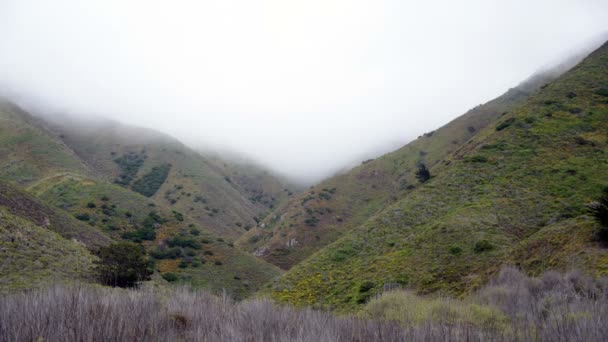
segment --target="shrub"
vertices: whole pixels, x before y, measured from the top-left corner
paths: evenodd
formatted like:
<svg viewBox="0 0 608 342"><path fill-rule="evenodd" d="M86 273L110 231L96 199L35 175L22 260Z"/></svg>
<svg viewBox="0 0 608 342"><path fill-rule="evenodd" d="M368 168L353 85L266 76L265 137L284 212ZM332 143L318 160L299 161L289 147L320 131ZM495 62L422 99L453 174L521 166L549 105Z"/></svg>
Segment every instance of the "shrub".
<svg viewBox="0 0 608 342"><path fill-rule="evenodd" d="M345 247L336 251L331 254L330 258L332 261L339 262L343 261L350 256L354 255L355 254L355 250L351 247Z"/></svg>
<svg viewBox="0 0 608 342"><path fill-rule="evenodd" d="M364 281L359 287L359 291L360 293L364 293L368 292L375 287L375 283L371 281Z"/></svg>
<svg viewBox="0 0 608 342"><path fill-rule="evenodd" d="M427 168L425 164L421 163L418 166L418 170L417 170L415 175L419 182L424 183L428 181L431 177L430 171Z"/></svg>
<svg viewBox="0 0 608 342"><path fill-rule="evenodd" d="M471 157L467 160L470 162L477 163L485 163L488 161L487 157L479 155L476 155Z"/></svg>
<svg viewBox="0 0 608 342"><path fill-rule="evenodd" d="M88 202L87 204L87 208L96 208L96 204L92 202Z"/></svg>
<svg viewBox="0 0 608 342"><path fill-rule="evenodd" d="M459 246L458 246L454 245L456 246L452 246L449 248L449 252L453 255L460 255L462 252L462 248Z"/></svg>
<svg viewBox="0 0 608 342"><path fill-rule="evenodd" d="M171 247L188 247L196 249L200 249L201 248L201 244L195 240L191 238L184 237L178 236L173 237L168 240L167 239L167 244Z"/></svg>
<svg viewBox="0 0 608 342"><path fill-rule="evenodd" d="M75 217L76 218L79 220L84 221L88 221L92 218L86 213L78 213L80 214L76 214Z"/></svg>
<svg viewBox="0 0 608 342"><path fill-rule="evenodd" d="M608 97L608 87L604 87L599 89L594 93L601 96Z"/></svg>
<svg viewBox="0 0 608 342"><path fill-rule="evenodd" d="M474 252L476 253L480 253L494 249L494 247L489 241L484 239L485 240L481 240L475 243L474 248Z"/></svg>
<svg viewBox="0 0 608 342"><path fill-rule="evenodd" d="M134 242L141 242L144 240L152 241L155 240L156 236L156 232L152 229L150 228L144 227L138 229L134 231L128 232L123 233L122 236L123 239L130 240Z"/></svg>
<svg viewBox="0 0 608 342"><path fill-rule="evenodd" d="M168 164L164 164L164 165L153 167L149 172L144 175L133 184L132 189L137 192L145 196L150 197L154 195L162 185L165 181L168 176L171 166Z"/></svg>
<svg viewBox="0 0 608 342"><path fill-rule="evenodd" d="M162 278L169 282L174 282L178 280L178 276L175 273L169 272L162 274Z"/></svg>
<svg viewBox="0 0 608 342"><path fill-rule="evenodd" d="M138 282L148 280L151 272L148 268L148 261L145 256L145 250L143 246L127 242L118 242L98 249L95 254L99 257L95 269L97 275L102 284L117 287L133 287Z"/></svg>
<svg viewBox="0 0 608 342"><path fill-rule="evenodd" d="M162 250L156 250L151 252L150 254L153 258L158 259L176 259L182 256L182 252L181 248L169 248Z"/></svg>
<svg viewBox="0 0 608 342"><path fill-rule="evenodd" d="M317 217L313 216L308 218L305 221L306 225L311 226L309 227L314 227L319 223L319 219Z"/></svg>
<svg viewBox="0 0 608 342"><path fill-rule="evenodd" d="M501 131L507 128L513 124L516 120L515 118L510 118L502 122L496 126L496 131Z"/></svg>
<svg viewBox="0 0 608 342"><path fill-rule="evenodd" d="M135 152L130 152L118 158L114 159L114 162L118 165L122 172L114 182L118 184L123 186L127 186L130 184L142 165L143 165L145 159L145 155L142 155Z"/></svg>
<svg viewBox="0 0 608 342"><path fill-rule="evenodd" d="M183 214L180 213L176 211L173 211L174 216L176 220L182 222L184 221L184 218Z"/></svg>
<svg viewBox="0 0 608 342"><path fill-rule="evenodd" d="M598 239L608 245L608 187L604 187L600 196L597 201L592 203L587 206L589 211L600 225L600 228L597 233Z"/></svg>

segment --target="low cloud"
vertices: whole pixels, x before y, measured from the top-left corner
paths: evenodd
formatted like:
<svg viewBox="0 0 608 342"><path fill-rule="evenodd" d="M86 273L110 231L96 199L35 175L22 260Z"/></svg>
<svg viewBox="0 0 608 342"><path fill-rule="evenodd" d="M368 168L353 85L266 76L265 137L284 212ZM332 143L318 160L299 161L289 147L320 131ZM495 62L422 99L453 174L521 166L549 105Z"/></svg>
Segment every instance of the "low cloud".
<svg viewBox="0 0 608 342"><path fill-rule="evenodd" d="M608 28L608 2L596 0L434 1L308 0L146 1L11 0L0 3L0 87L26 105L34 102L50 112L63 112L84 116L103 116L130 124L162 130L196 147L231 151L246 155L276 170L306 182L313 182L362 160L392 150L420 134L435 129L474 106L496 97L539 69L555 63L585 47L596 44Z"/></svg>

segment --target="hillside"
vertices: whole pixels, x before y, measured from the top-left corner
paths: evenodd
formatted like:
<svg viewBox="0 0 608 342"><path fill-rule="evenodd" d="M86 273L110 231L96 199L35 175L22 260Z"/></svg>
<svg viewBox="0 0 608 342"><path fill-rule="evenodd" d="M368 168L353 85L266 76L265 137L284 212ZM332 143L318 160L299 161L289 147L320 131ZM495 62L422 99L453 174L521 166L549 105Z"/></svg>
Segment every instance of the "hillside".
<svg viewBox="0 0 608 342"><path fill-rule="evenodd" d="M237 242L240 247L284 269L288 269L303 260L322 247L336 240L346 232L356 227L387 206L415 190L419 185L415 175L418 163L423 163L432 170L473 136L494 122L503 114L512 110L523 103L542 86L554 79L572 64L569 63L534 76L494 100L476 107L444 126L432 132L427 133L398 150L373 160L364 161L361 165L349 171L326 180L302 193L274 211L263 223L240 238Z"/></svg>
<svg viewBox="0 0 608 342"><path fill-rule="evenodd" d="M265 215L273 201L258 201L257 198L274 198L275 193L265 193L266 188L255 188L258 197L253 196L248 187L243 187L234 181L242 178L234 176L235 171L224 167L219 167L217 159L213 161L192 150L173 138L151 130L123 125L115 122L103 121L80 122L74 119L54 121L53 129L72 150L102 178L137 192L173 209L187 214L199 223L223 237L234 241L245 232L245 227L255 226L255 220ZM267 182L273 185L278 182L268 176ZM248 170L242 169L241 171L246 177Z"/></svg>
<svg viewBox="0 0 608 342"><path fill-rule="evenodd" d="M0 179L19 183L23 185L28 185L38 180L60 173L72 172L82 174L88 174L92 171L76 156L72 150L61 141L59 137L51 132L43 121L34 117L8 101L0 98Z"/></svg>
<svg viewBox="0 0 608 342"><path fill-rule="evenodd" d="M56 248L65 250L65 260L80 259L69 246L76 241L82 242L90 249L115 241L130 240L144 245L155 264L157 282L166 283L161 276L175 282L206 288L218 292L224 290L238 299L256 291L263 284L280 274L279 269L233 247L231 240L246 230L244 225L222 225L225 220L248 223L268 208L251 202L232 185L217 171L217 167L171 138L146 130L117 125L102 129L97 125L98 134L107 133L105 137L80 128L78 135L58 130L56 123L50 124L5 101L0 109L0 150L3 154L0 178L13 182L21 188L0 181L0 205L10 213L10 222L21 220L10 229L7 222L0 237L4 241L13 241L13 233L28 241L27 246L37 246L37 231L44 229L57 232L57 239L48 234L39 238L50 241L49 252ZM171 166L166 180L158 181L157 177L148 177L159 164ZM152 183L161 187L156 195L146 196L145 189ZM37 264L36 257L28 258L24 256L16 265ZM125 172L132 177L131 184L116 181L126 179ZM47 252L36 248L30 255L43 255ZM134 160L138 172L130 173ZM210 224L203 216L217 219ZM168 195L177 200L173 203L167 199ZM199 207L214 205L207 210ZM185 193L196 188L197 192ZM92 257L85 248L85 255ZM15 253L25 252L18 249ZM55 269L49 266L49 272ZM66 269L67 274L74 273Z"/></svg>
<svg viewBox="0 0 608 342"><path fill-rule="evenodd" d="M600 195L600 189L608 183L607 165L608 95L608 44L605 44L576 67L528 98L523 104L498 115L498 120L484 127L476 126L469 139L449 149L450 153L438 161L433 159L429 144L417 151L427 152L423 159L431 168L432 179L423 184L418 184L407 194L334 242L287 272L270 290L277 300L301 305L310 304L349 310L362 303L386 286L405 286L424 293L439 291L454 295L462 294L480 286L503 264L515 263L528 272L537 274L549 268L566 269L576 267L596 275L605 275L608 271L608 251L595 241L594 234L598 226L586 213L585 205ZM363 166L353 171L353 175L367 175L381 178L382 172L371 173ZM394 165L396 174L412 168L415 160L411 160L409 165ZM406 178L407 184L416 184L411 176ZM387 156L381 160L387 164L391 159ZM342 191L337 184L336 195Z"/></svg>
<svg viewBox="0 0 608 342"><path fill-rule="evenodd" d="M68 215L62 211L46 205L29 195L3 182L0 182L0 257L2 261L0 265L0 292L36 287L54 283L71 282L75 280L90 280L93 257L86 247L93 248L107 243L111 240L102 233Z"/></svg>

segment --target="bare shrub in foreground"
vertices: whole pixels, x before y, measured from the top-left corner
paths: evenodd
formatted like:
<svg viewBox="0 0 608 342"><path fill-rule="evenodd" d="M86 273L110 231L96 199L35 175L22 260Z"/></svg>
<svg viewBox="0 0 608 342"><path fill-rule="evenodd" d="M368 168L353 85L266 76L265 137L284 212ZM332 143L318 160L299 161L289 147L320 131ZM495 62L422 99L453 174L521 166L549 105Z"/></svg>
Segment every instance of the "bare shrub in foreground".
<svg viewBox="0 0 608 342"><path fill-rule="evenodd" d="M0 342L9 341L235 341L467 341L603 341L608 334L607 282L603 280L594 280L577 273L561 274L550 272L539 278L528 278L515 269L507 267L485 288L465 301L450 299L417 297L410 293L391 292L371 302L373 315L368 319L335 316L329 313L277 305L265 300L236 302L227 297L217 297L204 292L185 289L164 290L149 288L130 290L84 286L56 287L0 297Z"/></svg>

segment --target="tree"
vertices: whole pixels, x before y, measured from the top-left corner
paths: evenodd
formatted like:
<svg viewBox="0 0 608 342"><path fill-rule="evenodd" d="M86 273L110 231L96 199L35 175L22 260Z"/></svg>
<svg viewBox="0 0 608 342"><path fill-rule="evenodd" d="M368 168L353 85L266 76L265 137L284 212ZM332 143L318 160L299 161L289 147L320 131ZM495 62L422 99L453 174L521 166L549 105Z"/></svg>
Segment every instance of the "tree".
<svg viewBox="0 0 608 342"><path fill-rule="evenodd" d="M431 177L430 171L427 168L424 163L420 163L418 166L418 170L416 172L416 178L417 178L419 182L424 183L430 179Z"/></svg>
<svg viewBox="0 0 608 342"><path fill-rule="evenodd" d="M588 209L590 213L594 216L597 221L601 226L600 230L598 232L598 238L603 242L608 244L608 187L604 187L601 195L597 201L592 203L588 205Z"/></svg>
<svg viewBox="0 0 608 342"><path fill-rule="evenodd" d="M139 281L149 280L151 272L148 267L148 262L145 250L141 245L129 242L118 242L98 249L96 253L99 259L96 264L95 270L100 281L105 285L117 287L134 287Z"/></svg>

